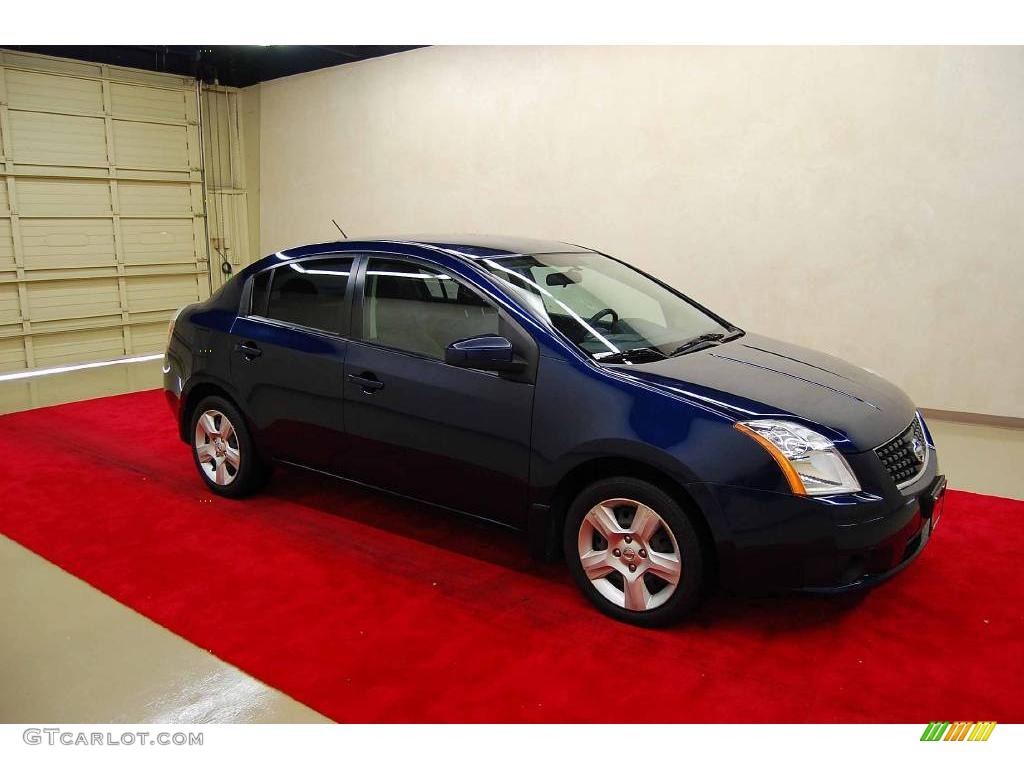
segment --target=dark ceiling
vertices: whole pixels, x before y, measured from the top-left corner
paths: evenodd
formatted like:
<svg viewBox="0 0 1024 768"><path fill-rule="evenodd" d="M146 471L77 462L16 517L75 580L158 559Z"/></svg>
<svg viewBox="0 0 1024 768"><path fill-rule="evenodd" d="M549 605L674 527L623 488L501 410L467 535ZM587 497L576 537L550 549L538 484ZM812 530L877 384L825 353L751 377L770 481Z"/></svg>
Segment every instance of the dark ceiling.
<svg viewBox="0 0 1024 768"><path fill-rule="evenodd" d="M182 45L160 46L97 46L0 46L5 48L101 63L197 77L208 83L218 82L222 85L241 87L280 77L418 48L417 45L395 46L372 45L356 46L297 45L293 46L198 46Z"/></svg>

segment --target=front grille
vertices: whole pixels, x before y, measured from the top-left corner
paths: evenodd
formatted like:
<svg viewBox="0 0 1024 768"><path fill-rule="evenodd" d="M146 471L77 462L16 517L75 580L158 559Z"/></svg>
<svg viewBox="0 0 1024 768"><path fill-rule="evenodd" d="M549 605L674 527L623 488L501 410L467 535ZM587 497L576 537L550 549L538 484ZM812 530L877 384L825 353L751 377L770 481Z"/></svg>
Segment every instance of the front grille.
<svg viewBox="0 0 1024 768"><path fill-rule="evenodd" d="M927 445L919 419L915 418L909 427L900 435L876 449L875 451L889 475L898 486L903 485L917 476L922 470L927 459ZM919 446L920 458L915 453L914 449L915 445Z"/></svg>

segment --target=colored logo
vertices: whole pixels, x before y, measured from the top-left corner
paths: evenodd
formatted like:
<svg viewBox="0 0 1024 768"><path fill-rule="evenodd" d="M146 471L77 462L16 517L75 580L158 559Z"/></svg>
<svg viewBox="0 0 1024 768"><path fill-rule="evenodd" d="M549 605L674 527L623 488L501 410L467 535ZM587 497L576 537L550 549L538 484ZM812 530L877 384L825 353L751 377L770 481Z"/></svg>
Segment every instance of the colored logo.
<svg viewBox="0 0 1024 768"><path fill-rule="evenodd" d="M952 722L933 721L929 723L921 737L920 741L987 741L997 723L993 721L966 722L962 721Z"/></svg>

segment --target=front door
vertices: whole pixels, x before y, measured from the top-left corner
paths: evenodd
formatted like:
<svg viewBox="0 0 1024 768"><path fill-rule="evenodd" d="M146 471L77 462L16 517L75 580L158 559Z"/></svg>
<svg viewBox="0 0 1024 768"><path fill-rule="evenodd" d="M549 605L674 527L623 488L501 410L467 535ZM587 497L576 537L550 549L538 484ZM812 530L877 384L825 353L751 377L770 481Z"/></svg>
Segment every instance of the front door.
<svg viewBox="0 0 1024 768"><path fill-rule="evenodd" d="M363 280L363 301L347 352L345 391L345 418L349 441L346 450L338 459L337 472L366 483L517 526L525 524L534 384L493 373L460 368L443 363L444 349L454 340L485 334L507 333L507 320L488 300L453 276L421 262L399 258L370 257Z"/></svg>

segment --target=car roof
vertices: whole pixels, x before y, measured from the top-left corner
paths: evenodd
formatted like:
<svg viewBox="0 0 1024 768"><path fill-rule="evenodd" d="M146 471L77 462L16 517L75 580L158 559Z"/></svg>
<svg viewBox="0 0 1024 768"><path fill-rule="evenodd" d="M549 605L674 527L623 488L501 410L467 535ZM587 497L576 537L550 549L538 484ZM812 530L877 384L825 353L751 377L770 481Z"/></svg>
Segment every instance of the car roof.
<svg viewBox="0 0 1024 768"><path fill-rule="evenodd" d="M360 247L386 244L424 247L443 250L449 253L471 259L493 258L512 255L530 255L556 253L588 252L592 249L569 243L513 236L470 234L426 234L420 235L385 236L366 238L357 238L292 248L281 252L282 256L296 257L318 251L325 246L344 245L345 250L356 249Z"/></svg>

